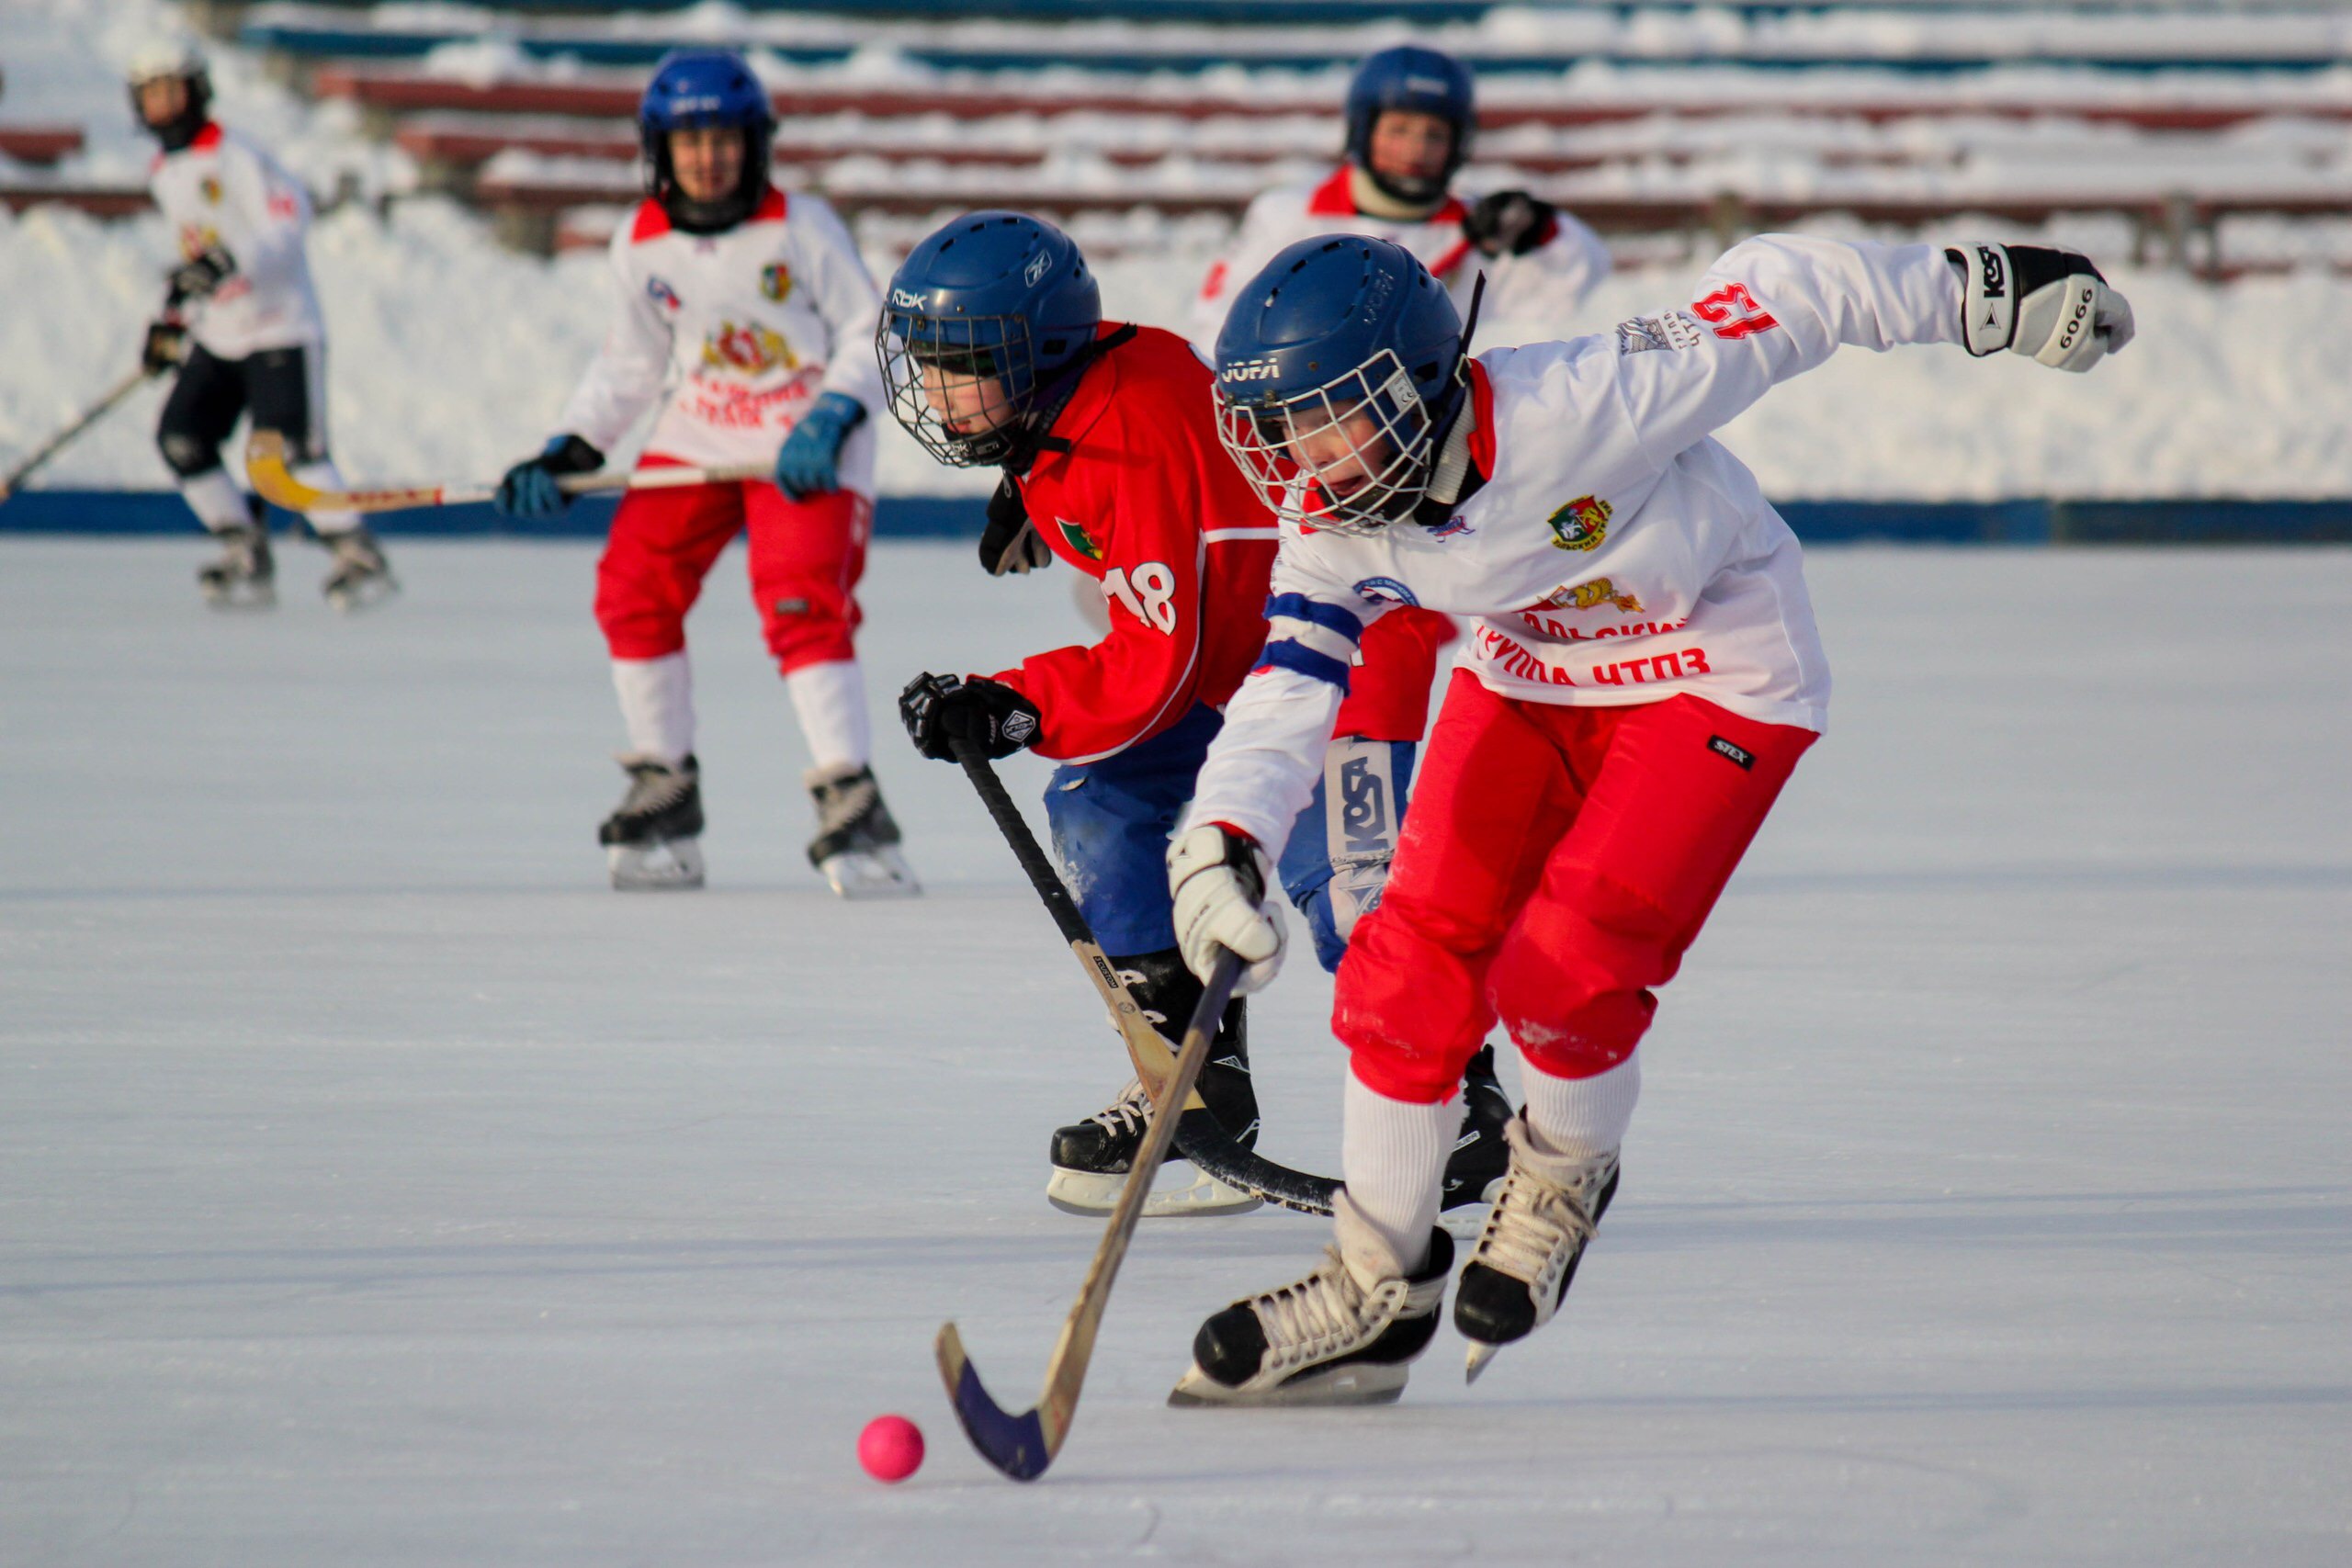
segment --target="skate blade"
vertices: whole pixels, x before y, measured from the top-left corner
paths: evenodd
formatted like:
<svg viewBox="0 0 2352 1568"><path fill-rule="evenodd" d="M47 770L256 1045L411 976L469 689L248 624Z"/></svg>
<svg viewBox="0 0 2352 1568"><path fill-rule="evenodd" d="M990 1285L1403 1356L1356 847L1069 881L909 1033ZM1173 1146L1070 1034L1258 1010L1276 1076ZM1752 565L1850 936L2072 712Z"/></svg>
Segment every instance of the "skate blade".
<svg viewBox="0 0 2352 1568"><path fill-rule="evenodd" d="M613 888L622 891L699 890L705 884L705 864L695 840L683 839L642 844L607 846L608 866Z"/></svg>
<svg viewBox="0 0 2352 1568"><path fill-rule="evenodd" d="M850 851L826 858L819 866L835 894L845 899L899 897L920 896L922 889L919 882L897 849L886 846L865 851Z"/></svg>
<svg viewBox="0 0 2352 1568"><path fill-rule="evenodd" d="M1475 1384L1487 1366L1501 1349L1502 1346L1472 1340L1468 1342L1464 1371L1465 1384Z"/></svg>
<svg viewBox="0 0 2352 1568"><path fill-rule="evenodd" d="M269 584L221 586L206 583L199 586L209 606L225 612L266 610L277 606L275 589Z"/></svg>
<svg viewBox="0 0 2352 1568"><path fill-rule="evenodd" d="M401 593L400 584L389 576L368 578L356 584L326 587L322 591L329 604L339 613L351 614L379 606Z"/></svg>
<svg viewBox="0 0 2352 1568"><path fill-rule="evenodd" d="M1180 1160L1162 1168L1166 1174L1192 1173L1184 1186L1154 1190L1142 1210L1142 1217L1209 1217L1247 1213L1263 1205L1258 1195L1227 1184ZM1127 1177L1056 1168L1046 1191L1049 1203L1066 1213L1096 1219L1111 1213L1119 1200Z"/></svg>
<svg viewBox="0 0 2352 1568"><path fill-rule="evenodd" d="M1310 1408L1393 1404L1401 1397L1410 1369L1406 1364L1384 1365L1355 1363L1318 1372L1305 1373L1270 1388L1249 1392L1232 1389L1213 1380L1194 1363L1171 1391L1166 1403L1172 1407Z"/></svg>

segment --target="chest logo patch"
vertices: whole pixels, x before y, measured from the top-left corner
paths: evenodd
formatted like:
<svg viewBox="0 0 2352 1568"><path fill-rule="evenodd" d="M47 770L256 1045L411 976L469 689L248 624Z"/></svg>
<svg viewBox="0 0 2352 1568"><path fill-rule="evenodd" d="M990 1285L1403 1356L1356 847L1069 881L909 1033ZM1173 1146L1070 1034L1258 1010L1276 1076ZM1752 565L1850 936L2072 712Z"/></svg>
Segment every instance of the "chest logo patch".
<svg viewBox="0 0 2352 1568"><path fill-rule="evenodd" d="M762 268L760 287L763 297L773 302L781 303L788 297L794 284L787 265L780 261L768 264Z"/></svg>
<svg viewBox="0 0 2352 1568"><path fill-rule="evenodd" d="M211 175L206 175L200 180L198 189L203 200L209 204L217 206L222 201L223 191L220 179Z"/></svg>
<svg viewBox="0 0 2352 1568"><path fill-rule="evenodd" d="M1102 547L1089 534L1082 525L1069 520L1057 517L1056 522L1065 542L1073 552L1088 560L1100 561L1104 558Z"/></svg>
<svg viewBox="0 0 2352 1568"><path fill-rule="evenodd" d="M1603 542L1613 510L1610 502L1589 494L1572 500L1553 513L1547 521L1555 536L1553 542L1555 547L1566 550L1591 551Z"/></svg>
<svg viewBox="0 0 2352 1568"><path fill-rule="evenodd" d="M706 337L701 361L704 368L754 377L776 368L797 369L798 361L781 334L757 322L740 325L731 321L722 321L718 329Z"/></svg>
<svg viewBox="0 0 2352 1568"><path fill-rule="evenodd" d="M1584 610L1609 607L1628 615L1645 614L1645 606L1635 594L1619 592L1610 578L1603 577L1589 582L1564 586L1544 598L1540 604L1550 608Z"/></svg>
<svg viewBox="0 0 2352 1568"><path fill-rule="evenodd" d="M681 309L681 301L673 288L663 279L657 275L649 276L646 286L647 296L667 310L675 311Z"/></svg>

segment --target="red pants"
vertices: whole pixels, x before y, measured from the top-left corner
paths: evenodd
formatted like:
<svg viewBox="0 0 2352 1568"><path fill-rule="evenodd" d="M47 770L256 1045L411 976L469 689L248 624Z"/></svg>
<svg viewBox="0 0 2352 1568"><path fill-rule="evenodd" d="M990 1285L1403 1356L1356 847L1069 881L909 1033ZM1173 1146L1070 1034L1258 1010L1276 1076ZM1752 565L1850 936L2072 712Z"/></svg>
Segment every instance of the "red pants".
<svg viewBox="0 0 2352 1568"><path fill-rule="evenodd" d="M705 577L729 540L748 528L751 585L767 642L782 671L854 658L853 636L863 616L854 597L871 531L872 502L853 491L834 491L795 502L768 482L745 482L629 492L619 503L599 566L595 612L614 659L644 660L665 657L685 647L684 619L699 596Z"/></svg>
<svg viewBox="0 0 2352 1568"><path fill-rule="evenodd" d="M1428 728L1428 711L1439 650L1457 635L1453 620L1442 614L1412 606L1390 611L1367 631L1362 642L1363 664L1352 671L1349 694L1340 710L1332 733L1377 740L1419 741Z"/></svg>
<svg viewBox="0 0 2352 1568"><path fill-rule="evenodd" d="M1452 1095L1469 1059L1499 1019L1529 1062L1554 1077L1590 1077L1630 1056L1656 1010L1652 988L1669 980L1799 758L1816 737L1810 730L1748 720L1690 694L1641 705L1574 707L1510 702L1457 671L1420 767L1383 901L1359 922L1338 975L1334 1028L1363 1083L1389 1098L1428 1104Z"/></svg>

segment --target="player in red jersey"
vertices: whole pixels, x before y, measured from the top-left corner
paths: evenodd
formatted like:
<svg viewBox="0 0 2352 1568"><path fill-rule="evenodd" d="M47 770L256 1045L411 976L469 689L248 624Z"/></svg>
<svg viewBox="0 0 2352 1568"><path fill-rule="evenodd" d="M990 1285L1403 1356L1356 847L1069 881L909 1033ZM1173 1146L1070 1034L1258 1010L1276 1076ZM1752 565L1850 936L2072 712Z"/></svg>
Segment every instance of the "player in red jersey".
<svg viewBox="0 0 2352 1568"><path fill-rule="evenodd" d="M1177 953L1162 857L1223 708L1261 653L1277 524L1218 445L1208 367L1176 333L1102 320L1098 288L1076 245L1052 226L1024 215L986 211L958 219L918 244L887 288L879 344L890 408L901 424L944 464L1004 468L980 552L989 572L1030 570L1057 558L1100 582L1111 629L1097 644L1053 649L991 675L920 675L900 699L910 734L925 755L946 760L960 738L1000 758L1025 747L1059 761L1046 804L1080 907L1140 1002L1177 1034L1201 992ZM1338 716L1308 816L1327 820L1295 832L1282 875L1327 964L1335 964L1357 916L1377 901L1403 809L1433 675L1435 641L1400 621L1400 632L1372 639L1356 692ZM1106 1111L1055 1133L1050 1199L1082 1213L1108 1210L1132 1166L1149 1103L1132 1083ZM1240 1005L1230 1009L1200 1092L1225 1129L1247 1142L1258 1124ZM1451 1172L1462 1205L1473 1205L1501 1168L1497 1130L1510 1109L1489 1077L1470 1094L1470 1139ZM1148 1213L1225 1213L1256 1201L1202 1174L1190 1187L1156 1195Z"/></svg>

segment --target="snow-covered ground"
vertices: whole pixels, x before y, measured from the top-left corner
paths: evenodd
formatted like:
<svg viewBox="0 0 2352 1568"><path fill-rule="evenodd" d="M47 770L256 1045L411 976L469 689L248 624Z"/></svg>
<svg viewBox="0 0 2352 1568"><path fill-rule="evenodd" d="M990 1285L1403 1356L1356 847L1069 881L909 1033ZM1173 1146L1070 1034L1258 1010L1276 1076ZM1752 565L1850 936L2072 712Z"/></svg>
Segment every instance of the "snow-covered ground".
<svg viewBox="0 0 2352 1568"><path fill-rule="evenodd" d="M1662 1007L1623 1190L1561 1319L1465 1390L1448 1328L1397 1407L1349 1415L1175 1413L1160 1404L1202 1314L1305 1267L1325 1233L1284 1213L1148 1224L1127 1262L1068 1450L1037 1486L1007 1484L964 1449L931 1368L930 1336L950 1315L1004 1398L1026 1400L1098 1232L1042 1202L1046 1130L1100 1101L1124 1071L1096 1005L958 775L885 739L881 771L932 895L906 907L835 904L801 863L800 753L729 558L696 623L714 886L700 896L624 897L605 890L591 829L619 786L584 546L408 545L403 601L345 621L301 591L323 558L288 551L279 612L219 616L195 602L192 544L0 541L0 790L16 825L0 872L0 1551L9 1564L771 1564L1427 1563L2340 1565L2352 1551L2352 1158L2344 1137L2352 862L2341 671L2352 652L2352 553L1817 551L1810 570L1840 684L1836 716ZM919 667L981 668L1075 628L1060 574L984 584L961 546L884 546L870 572L873 707ZM1341 1061L1322 1030L1329 982L1295 964L1257 1009L1269 1152L1329 1168ZM895 1491L855 1471L857 1428L889 1409L927 1428L930 1462Z"/></svg>

